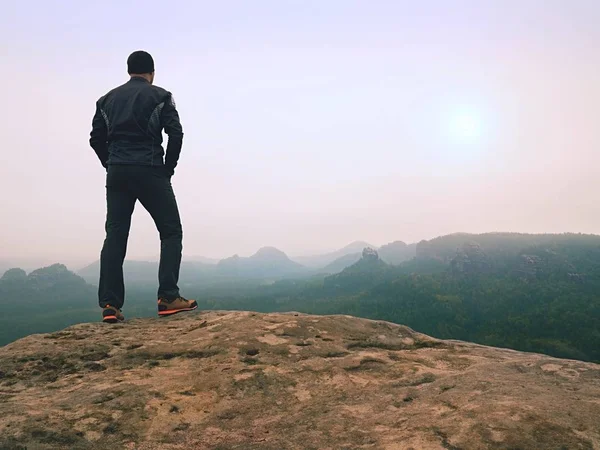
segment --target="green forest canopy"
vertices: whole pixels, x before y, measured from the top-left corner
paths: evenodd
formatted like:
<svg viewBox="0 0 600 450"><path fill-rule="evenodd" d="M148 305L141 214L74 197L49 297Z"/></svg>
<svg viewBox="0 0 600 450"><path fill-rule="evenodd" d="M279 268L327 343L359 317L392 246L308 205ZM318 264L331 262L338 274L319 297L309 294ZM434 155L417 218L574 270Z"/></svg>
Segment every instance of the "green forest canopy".
<svg viewBox="0 0 600 450"><path fill-rule="evenodd" d="M600 237L591 235L530 235L506 233L490 233L482 235L454 234L417 244L416 257L397 266L388 265L371 253L336 275L276 281L267 285L259 285L255 280L233 279L217 285L186 279L186 294L197 298L201 309L240 309L266 312L292 310L317 314L348 314L400 323L435 337L458 339L490 345L549 354L554 356L600 362ZM96 305L96 288L59 264L29 273L13 269L0 278L0 303L10 305L11 316L0 317L0 345L31 333L54 331L76 322L99 320L99 310ZM155 286L128 286L125 314L129 317L155 316Z"/></svg>

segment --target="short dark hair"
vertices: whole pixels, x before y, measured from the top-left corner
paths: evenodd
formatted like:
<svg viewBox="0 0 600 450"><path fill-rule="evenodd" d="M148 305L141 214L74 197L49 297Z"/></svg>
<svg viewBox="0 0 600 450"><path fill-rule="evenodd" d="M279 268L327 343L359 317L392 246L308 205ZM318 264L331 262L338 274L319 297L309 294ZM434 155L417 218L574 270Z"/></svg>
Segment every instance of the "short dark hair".
<svg viewBox="0 0 600 450"><path fill-rule="evenodd" d="M140 50L134 52L127 58L128 74L139 74L154 73L154 61L151 55L144 51Z"/></svg>

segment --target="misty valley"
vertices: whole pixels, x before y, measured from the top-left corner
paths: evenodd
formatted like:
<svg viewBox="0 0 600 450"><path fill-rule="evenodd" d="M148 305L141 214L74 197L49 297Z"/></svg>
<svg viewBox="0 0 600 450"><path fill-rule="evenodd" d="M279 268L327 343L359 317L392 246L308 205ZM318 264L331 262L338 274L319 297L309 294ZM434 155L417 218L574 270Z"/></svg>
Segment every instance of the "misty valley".
<svg viewBox="0 0 600 450"><path fill-rule="evenodd" d="M185 295L198 301L200 310L249 310L261 312L295 311L316 314L343 314L388 321L409 326L415 330L441 339L455 339L566 358L600 363L600 236L577 234L546 234L490 233L477 235L458 233L412 244L397 241L378 248L363 242L356 242L336 252L291 260L279 249L264 247L251 257L234 256L215 263L184 259L181 270L180 285ZM6 312L0 319L0 346L30 334L56 331L73 324L98 321L97 286L99 266L96 261L75 273L58 263L28 273L18 268L8 269L0 280L0 304ZM156 316L157 262L125 261L126 301L123 310L128 319Z"/></svg>

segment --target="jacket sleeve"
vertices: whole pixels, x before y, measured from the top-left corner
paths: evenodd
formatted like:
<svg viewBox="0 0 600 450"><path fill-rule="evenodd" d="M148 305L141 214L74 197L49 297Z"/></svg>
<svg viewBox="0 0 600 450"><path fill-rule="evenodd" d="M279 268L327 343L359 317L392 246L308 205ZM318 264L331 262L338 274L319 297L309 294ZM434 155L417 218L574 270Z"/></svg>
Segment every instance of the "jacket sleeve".
<svg viewBox="0 0 600 450"><path fill-rule="evenodd" d="M183 130L180 121L175 102L171 93L169 93L169 96L161 112L161 123L168 137L168 141L165 158L165 165L172 175L177 165L182 146L183 138Z"/></svg>
<svg viewBox="0 0 600 450"><path fill-rule="evenodd" d="M92 122L92 130L90 134L90 145L96 153L103 167L107 168L108 152L108 141L107 143L108 133L107 124L99 105L97 104L95 113Z"/></svg>

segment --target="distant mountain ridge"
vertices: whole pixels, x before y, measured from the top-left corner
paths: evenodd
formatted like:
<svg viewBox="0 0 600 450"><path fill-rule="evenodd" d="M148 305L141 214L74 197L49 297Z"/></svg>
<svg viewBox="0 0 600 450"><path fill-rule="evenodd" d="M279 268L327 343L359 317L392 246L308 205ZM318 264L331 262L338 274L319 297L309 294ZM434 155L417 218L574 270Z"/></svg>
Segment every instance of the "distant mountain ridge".
<svg viewBox="0 0 600 450"><path fill-rule="evenodd" d="M395 241L382 246L377 249L379 257L385 262L392 265L397 265L409 260L416 256L416 249L417 245L416 243L408 244L402 241Z"/></svg>
<svg viewBox="0 0 600 450"><path fill-rule="evenodd" d="M363 241L355 241L338 250L328 253L309 256L304 256L294 257L293 260L307 267L314 269L320 269L328 265L341 258L351 254L358 254L358 258L360 258L360 253L365 248L377 248L375 246Z"/></svg>
<svg viewBox="0 0 600 450"><path fill-rule="evenodd" d="M248 257L242 257L237 254L218 261L200 256L184 257L182 261L180 278L184 283L201 282L219 278L232 279L262 279L269 280L284 277L294 277L319 273L324 274L333 274L338 273L360 260L363 249L368 248L378 249L381 259L387 263L397 265L415 256L416 243L408 245L401 241L395 241L379 248L363 241L355 241L336 251L324 254L305 257L289 258L286 253L272 246L261 247L255 254ZM156 282L158 269L158 261L125 260L124 265L124 270L127 282L136 284ZM81 269L77 273L90 283L97 283L99 275L99 260Z"/></svg>
<svg viewBox="0 0 600 450"><path fill-rule="evenodd" d="M127 283L142 284L148 283L153 284L157 283L158 269L158 261L148 261L126 260L124 263L124 272ZM180 279L195 279L204 280L209 276L215 265L183 260L181 264L180 275ZM100 261L98 260L76 272L89 283L94 284L98 283L100 268Z"/></svg>
<svg viewBox="0 0 600 450"><path fill-rule="evenodd" d="M203 309L253 309L262 311L279 310L350 314L401 322L441 337L473 340L480 343L600 362L600 337L597 332L597 318L600 312L600 236L576 234L532 235L513 233L488 233L481 235L461 233L442 237L420 243L418 256L396 265L387 264L376 250L364 250L358 261L347 260L336 275L300 268L275 248L265 248L246 258L234 257L222 262L223 267L187 264L182 267L181 287L185 294L197 299ZM97 320L97 288L86 284L60 264L29 273L19 269L10 269L0 279L0 301L10 313L0 319L0 341L77 321ZM154 315L158 265L146 262L139 265L139 276L146 276L149 282L127 288L127 313L134 317L144 314ZM282 266L288 266L287 274L272 274ZM401 250L405 248L402 243L390 246ZM95 273L90 283L97 284Z"/></svg>
<svg viewBox="0 0 600 450"><path fill-rule="evenodd" d="M306 268L300 264L289 259L285 253L273 247L263 247L250 257L240 257L237 255L221 260L217 265L217 273L245 278L265 278L297 275L306 272Z"/></svg>
<svg viewBox="0 0 600 450"><path fill-rule="evenodd" d="M241 257L237 255L220 260L217 264L210 264L183 259L181 264L180 279L182 283L206 282L218 280L241 279L267 279L298 276L309 272L306 268L290 259L285 253L273 247L263 247L250 257ZM135 284L156 283L159 262L127 260L123 263L126 282ZM77 272L89 283L97 283L100 267L98 260Z"/></svg>
<svg viewBox="0 0 600 450"><path fill-rule="evenodd" d="M212 264L217 264L220 260L216 258L211 258L200 255L193 255L189 256L185 255L184 256L183 260L187 262L193 262L207 264L214 265Z"/></svg>
<svg viewBox="0 0 600 450"><path fill-rule="evenodd" d="M596 235L577 233L543 234L536 234L501 232L481 233L483 234L458 233L437 237L433 239L420 241L416 246L416 258L433 258L448 262L456 256L456 251L468 243L475 243L481 248L483 252L509 256L513 256L527 248L543 246L554 246L572 242L587 243L600 243L600 236Z"/></svg>
<svg viewBox="0 0 600 450"><path fill-rule="evenodd" d="M415 257L417 244L407 244L402 241L395 241L378 248L371 246L366 246L358 252L347 254L338 258L320 270L321 273L335 274L341 272L346 268L361 260L362 252L365 248L369 248L377 250L379 258L384 262L391 265L398 265Z"/></svg>
<svg viewBox="0 0 600 450"><path fill-rule="evenodd" d="M507 275L525 277L545 277L549 276L560 277L570 280L576 279L581 281L592 274L600 275L600 267L597 262L600 257L600 236L580 233L545 234L499 233L469 234L463 233L439 237L428 241L421 241L416 247L416 261L435 261L447 267L455 274L476 274L493 273L497 275Z"/></svg>
<svg viewBox="0 0 600 450"><path fill-rule="evenodd" d="M326 277L324 281L325 288L332 289L336 289L341 292L345 292L357 290L363 290L374 286L397 275L395 268L381 260L377 251L371 248L365 248L362 253L359 261L343 269L340 273Z"/></svg>
<svg viewBox="0 0 600 450"><path fill-rule="evenodd" d="M600 242L600 236L570 233L558 234L488 233L479 234L455 233L428 240L424 240L416 244L407 244L401 241L395 241L378 248L363 241L356 241L335 252L308 257L289 258L284 252L274 247L263 247L250 257L241 257L237 255L221 260L215 264L184 258L181 267L181 280L185 283L201 283L211 281L245 279L268 280L317 274L335 274L361 260L361 253L364 248L376 249L381 260L386 263L394 266L407 264L411 259L416 258L420 267L427 267L433 270L434 265L452 267L456 271L474 271L474 252L478 252L480 270L486 263L486 258L492 258L488 270L499 270L499 265L514 266L513 259L523 254L522 258L527 259L527 254L535 255L538 247L570 245L574 242ZM124 265L127 281L131 283L156 283L158 262L126 260ZM77 272L88 282L96 285L99 275L99 262L97 261ZM531 267L523 263L523 272L531 271ZM538 255L533 260L546 260L549 258ZM328 264L314 266L319 262Z"/></svg>

